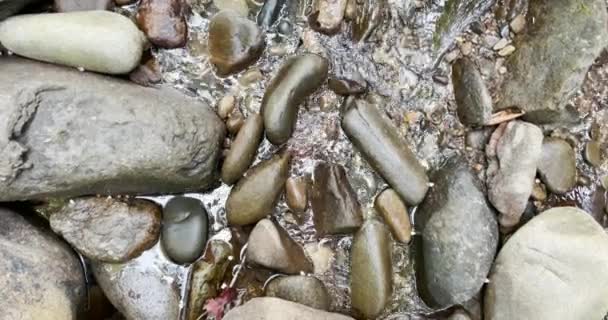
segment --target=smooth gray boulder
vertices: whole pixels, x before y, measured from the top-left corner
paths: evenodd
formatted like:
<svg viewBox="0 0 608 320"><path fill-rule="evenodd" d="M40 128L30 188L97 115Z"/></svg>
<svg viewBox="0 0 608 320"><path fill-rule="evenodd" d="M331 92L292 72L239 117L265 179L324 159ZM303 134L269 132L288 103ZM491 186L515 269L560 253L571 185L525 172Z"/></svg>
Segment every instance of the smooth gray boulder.
<svg viewBox="0 0 608 320"><path fill-rule="evenodd" d="M517 120L501 124L494 132L486 148L486 155L488 159L487 179L488 197L493 206L500 212L499 221L501 226L508 228L516 226L527 205L535 180L538 162L541 156L543 136L541 129L530 123Z"/></svg>
<svg viewBox="0 0 608 320"><path fill-rule="evenodd" d="M169 88L147 88L117 79L12 57L0 59L0 124L0 201L24 200L97 194L137 194L180 193L205 189L217 179L217 165L225 133L225 126L210 108Z"/></svg>
<svg viewBox="0 0 608 320"><path fill-rule="evenodd" d="M538 0L530 1L526 33L514 43L517 49L509 59L506 66L509 71L502 86L496 109L498 110L515 106L526 112L525 120L537 123L549 123L569 119L573 112L566 107L569 99L580 87L590 66L608 44L608 16L605 0Z"/></svg>
<svg viewBox="0 0 608 320"><path fill-rule="evenodd" d="M485 295L484 320L536 320L541 319L564 320L580 320L601 319L605 316L608 309L608 236L602 227L587 213L574 207L560 207L545 211L520 228L506 243L499 253L492 270L488 287Z"/></svg>
<svg viewBox="0 0 608 320"><path fill-rule="evenodd" d="M336 313L331 313L324 311L315 309L299 304L285 300L269 297L255 298L251 300L243 305L233 309L224 316L223 320L314 320L354 320L353 318Z"/></svg>
<svg viewBox="0 0 608 320"><path fill-rule="evenodd" d="M26 6L40 1L38 0L0 0L0 21L18 12Z"/></svg>
<svg viewBox="0 0 608 320"><path fill-rule="evenodd" d="M435 184L416 213L415 218L416 230L422 237L415 237L417 254L417 286L424 301L431 307L442 308L468 301L479 292L490 270L498 244L498 226L495 214L487 202L481 188L481 184L471 172L466 162L458 158L452 158L445 166L433 174L432 180Z"/></svg>
<svg viewBox="0 0 608 320"><path fill-rule="evenodd" d="M51 320L76 320L80 308L84 307L86 296L85 280L81 265L77 257L68 245L61 241L56 235L37 226L20 215L10 210L0 208L0 320L46 319Z"/></svg>
<svg viewBox="0 0 608 320"><path fill-rule="evenodd" d="M31 14L12 17L0 23L0 43L13 53L36 60L64 65L102 73L115 74L126 74L136 68L140 62L146 41L145 36L130 19L117 13L105 11L82 11L78 12L38 14Z"/></svg>

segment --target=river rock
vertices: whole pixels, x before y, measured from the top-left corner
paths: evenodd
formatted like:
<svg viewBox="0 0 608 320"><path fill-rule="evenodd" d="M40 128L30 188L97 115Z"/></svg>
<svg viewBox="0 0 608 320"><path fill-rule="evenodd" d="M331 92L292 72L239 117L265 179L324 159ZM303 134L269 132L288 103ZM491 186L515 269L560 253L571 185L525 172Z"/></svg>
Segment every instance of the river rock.
<svg viewBox="0 0 608 320"><path fill-rule="evenodd" d="M257 17L257 24L265 29L267 29L273 25L277 20L284 5L287 0L266 0L263 5Z"/></svg>
<svg viewBox="0 0 608 320"><path fill-rule="evenodd" d="M290 209L297 213L301 213L305 211L307 207L308 201L308 182L306 178L292 178L287 179L285 187L286 195L286 202Z"/></svg>
<svg viewBox="0 0 608 320"><path fill-rule="evenodd" d="M455 98L457 106L457 113L460 120L464 125L471 126L482 126L489 120L492 114L492 98L475 64L467 58L456 60L452 66L452 80Z"/></svg>
<svg viewBox="0 0 608 320"><path fill-rule="evenodd" d="M465 161L454 157L442 168L433 174L432 179L435 185L417 210L415 218L417 232L422 234L417 243L417 286L424 301L431 307L444 308L456 304L461 304L475 296L483 285L492 264L498 244L498 226L495 214L487 202L481 188L481 184L471 172Z"/></svg>
<svg viewBox="0 0 608 320"><path fill-rule="evenodd" d="M217 179L216 169L225 132L224 125L210 108L169 88L145 88L126 81L11 57L0 58L0 95L7 99L0 99L0 175L0 201L6 201L99 194L135 194L178 193L205 189Z"/></svg>
<svg viewBox="0 0 608 320"><path fill-rule="evenodd" d="M78 312L86 302L86 289L84 276L80 262L70 247L63 242L55 235L38 227L36 223L28 221L18 214L10 210L0 208L0 286L0 319L12 320L17 319L47 319L52 320L77 319Z"/></svg>
<svg viewBox="0 0 608 320"><path fill-rule="evenodd" d="M599 167L601 165L602 161L602 152L600 144L600 142L595 140L590 140L592 141L587 142L585 146L584 154L583 154L586 161L591 165L595 167Z"/></svg>
<svg viewBox="0 0 608 320"><path fill-rule="evenodd" d="M136 17L137 24L147 37L152 44L162 48L177 48L184 47L188 38L188 28L185 17L187 9L186 1L182 0L140 0Z"/></svg>
<svg viewBox="0 0 608 320"><path fill-rule="evenodd" d="M396 192L392 189L386 189L377 196L374 202L374 206L377 212L380 213L386 223L390 228L394 238L403 243L410 243L412 227L411 224L409 214L405 205Z"/></svg>
<svg viewBox="0 0 608 320"><path fill-rule="evenodd" d="M82 254L88 258L94 260L114 263L125 262L139 255L144 251L152 247L158 240L160 234L161 214L160 208L152 202L140 199L135 199L123 201L117 199L103 198L79 198L68 202L57 211L50 216L50 224L53 231L60 235Z"/></svg>
<svg viewBox="0 0 608 320"><path fill-rule="evenodd" d="M316 165L314 172L314 180L311 192L311 200L314 217L313 217L315 228L319 237L335 234L353 233L363 224L363 214L355 192L347 179L345 168L339 165L323 162Z"/></svg>
<svg viewBox="0 0 608 320"><path fill-rule="evenodd" d="M552 193L559 194L565 193L574 188L576 181L576 158L574 150L565 140L547 137L543 140L541 157L538 163L538 172L541 179Z"/></svg>
<svg viewBox="0 0 608 320"><path fill-rule="evenodd" d="M490 281L485 296L484 319L490 320L513 319L565 319L572 320L603 319L608 308L608 237L600 225L596 223L590 215L573 207L561 207L548 210L534 218L522 227L508 240L499 253L490 276Z"/></svg>
<svg viewBox="0 0 608 320"><path fill-rule="evenodd" d="M252 64L256 62L264 50L265 44L265 37L256 24L252 21L231 10L225 10L215 15L210 21L208 43L210 60L216 67L219 75L224 76L244 70Z"/></svg>
<svg viewBox="0 0 608 320"><path fill-rule="evenodd" d="M190 263L198 259L204 250L207 241L208 233L208 216L203 204L200 200L192 198L179 196L173 198L167 202L163 210L163 223L162 228L161 241L164 251L170 259L178 263Z"/></svg>
<svg viewBox="0 0 608 320"><path fill-rule="evenodd" d="M0 0L0 21L7 17L17 13L25 7L29 5L41 1L39 0Z"/></svg>
<svg viewBox="0 0 608 320"><path fill-rule="evenodd" d="M529 2L527 32L516 41L517 50L508 61L506 66L509 71L501 89L497 110L515 106L526 112L523 119L537 123L549 123L564 120L571 111L567 107L568 100L580 87L590 66L608 44L608 15L605 2L601 0L544 0Z"/></svg>
<svg viewBox="0 0 608 320"><path fill-rule="evenodd" d="M270 159L262 162L250 169L245 177L239 180L230 193L226 202L226 214L228 223L232 226L241 226L255 223L272 213L284 189L285 183L289 175L290 161L291 157L288 152L283 151L275 155Z"/></svg>
<svg viewBox="0 0 608 320"><path fill-rule="evenodd" d="M55 11L60 12L84 11L105 10L109 10L113 9L114 5L114 0L54 0L54 7Z"/></svg>
<svg viewBox="0 0 608 320"><path fill-rule="evenodd" d="M257 320L259 319L270 320L355 320L353 318L336 313L331 313L315 309L296 303L272 297L266 297L262 298L254 298L243 305L236 308L227 313L223 320Z"/></svg>
<svg viewBox="0 0 608 320"><path fill-rule="evenodd" d="M258 147L262 140L264 130L262 117L258 114L252 114L247 119L239 130L224 160L221 170L221 177L223 182L230 185L234 184L241 177L254 161Z"/></svg>
<svg viewBox="0 0 608 320"><path fill-rule="evenodd" d="M391 240L389 231L383 223L373 220L368 220L355 235L351 250L351 289L352 307L367 319L374 319L382 312L392 293L392 273Z"/></svg>
<svg viewBox="0 0 608 320"><path fill-rule="evenodd" d="M275 279L268 283L265 290L265 295L269 297L274 297L298 303L313 308L326 311L329 310L330 304L330 297L323 283L317 278L310 276L283 276Z"/></svg>
<svg viewBox="0 0 608 320"><path fill-rule="evenodd" d="M312 13L309 16L309 23L312 29L330 35L339 31L342 21L344 18L345 11L348 0L316 0L314 4Z"/></svg>
<svg viewBox="0 0 608 320"><path fill-rule="evenodd" d="M287 274L298 274L302 271L308 273L313 272L313 264L306 254L303 248L289 236L285 230L268 219L263 219L257 223L249 236L247 251L246 255L247 261L256 265L281 272Z"/></svg>
<svg viewBox="0 0 608 320"><path fill-rule="evenodd" d="M399 133L396 127L379 111L378 107L364 100L359 99L346 106L346 110L342 118L342 128L350 140L367 161L409 205L416 205L422 201L428 189L428 178L424 169Z"/></svg>
<svg viewBox="0 0 608 320"><path fill-rule="evenodd" d="M456 38L469 27L470 24L477 20L486 12L491 8L495 1L493 0L449 0L445 2L445 6L436 24L433 39L433 47L438 57L441 57L451 46Z"/></svg>
<svg viewBox="0 0 608 320"><path fill-rule="evenodd" d="M217 296L225 274L229 264L234 253L230 244L222 240L212 239L209 243L202 259L193 264L187 311L187 320L199 320L201 315L205 310L204 307L207 300Z"/></svg>
<svg viewBox="0 0 608 320"><path fill-rule="evenodd" d="M162 255L159 244L151 249L146 251L140 256L123 264L115 264L96 262L92 262L91 267L96 280L107 297L121 314L127 319L136 319L157 320L178 319L180 299L180 274L179 267L169 261Z"/></svg>
<svg viewBox="0 0 608 320"><path fill-rule="evenodd" d="M503 123L494 132L486 149L486 154L488 158L487 181L489 200L500 213L499 221L501 226L508 228L516 225L525 209L533 188L538 162L541 156L543 136L542 132L536 125L516 120L508 123Z"/></svg>
<svg viewBox="0 0 608 320"><path fill-rule="evenodd" d="M358 77L348 78L342 78L334 77L329 79L328 83L328 87L337 94L342 96L355 95L361 94L365 92L367 88L367 84L364 79Z"/></svg>
<svg viewBox="0 0 608 320"><path fill-rule="evenodd" d="M24 15L12 17L0 23L0 42L5 48L18 55L37 60L79 68L100 73L117 74L127 74L139 65L145 43L145 38L130 19L116 13L104 11L86 11L78 12Z"/></svg>
<svg viewBox="0 0 608 320"><path fill-rule="evenodd" d="M313 54L303 54L290 58L284 63L267 88L262 101L262 111L267 138L272 144L279 145L285 143L291 137L296 121L298 110L301 103L305 101L308 96L318 89L326 80L328 72L328 61L320 56Z"/></svg>
<svg viewBox="0 0 608 320"><path fill-rule="evenodd" d="M356 6L355 17L352 24L352 37L357 42L365 42L375 30L379 26L383 23L387 14L385 11L388 7L388 0L364 0L360 3L354 1Z"/></svg>

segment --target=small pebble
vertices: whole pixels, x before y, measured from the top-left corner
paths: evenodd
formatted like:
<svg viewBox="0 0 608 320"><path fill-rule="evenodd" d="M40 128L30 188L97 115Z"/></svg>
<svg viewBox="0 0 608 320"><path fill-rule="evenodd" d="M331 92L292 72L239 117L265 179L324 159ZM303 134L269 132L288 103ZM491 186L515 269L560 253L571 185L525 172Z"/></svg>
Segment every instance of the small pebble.
<svg viewBox="0 0 608 320"><path fill-rule="evenodd" d="M218 113L221 119L226 119L234 109L236 101L236 98L232 95L227 95L220 99L220 100L217 107Z"/></svg>
<svg viewBox="0 0 608 320"><path fill-rule="evenodd" d="M493 50L498 51L499 51L506 47L509 43L509 42L507 39L503 38L502 37L499 41L494 44L493 49Z"/></svg>
<svg viewBox="0 0 608 320"><path fill-rule="evenodd" d="M393 235L397 240L403 243L410 243L412 227L407 209L405 205L397 193L391 189L386 189L377 196L374 203L374 207L381 215L386 223L390 228Z"/></svg>
<svg viewBox="0 0 608 320"><path fill-rule="evenodd" d="M519 14L511 21L510 26L511 29L515 34L519 34L520 33L524 30L526 21L525 18L525 16L521 14Z"/></svg>
<svg viewBox="0 0 608 320"><path fill-rule="evenodd" d="M601 150L599 142L594 140L591 140L586 144L584 156L587 162L593 166L595 167L599 167L600 166L602 161L601 156Z"/></svg>
<svg viewBox="0 0 608 320"><path fill-rule="evenodd" d="M460 46L460 50L463 55L466 56L470 55L472 51L472 44L469 42L465 42Z"/></svg>
<svg viewBox="0 0 608 320"><path fill-rule="evenodd" d="M505 47L498 52L498 55L503 57L512 54L516 49L513 45L509 45Z"/></svg>
<svg viewBox="0 0 608 320"><path fill-rule="evenodd" d="M286 182L286 202L290 209L297 213L305 212L307 205L307 192L308 186L305 178L296 178L290 177Z"/></svg>
<svg viewBox="0 0 608 320"><path fill-rule="evenodd" d="M241 85L247 87L262 80L263 80L264 77L259 68L255 67L252 67L243 74L238 80Z"/></svg>
<svg viewBox="0 0 608 320"><path fill-rule="evenodd" d="M534 200L538 201L542 201L546 200L547 196L547 193L545 187L541 183L535 182L537 183L534 183L531 196Z"/></svg>
<svg viewBox="0 0 608 320"><path fill-rule="evenodd" d="M238 112L235 112L231 115L230 116L226 122L226 126L229 133L234 134L238 133L244 122L244 118L241 112L237 111Z"/></svg>

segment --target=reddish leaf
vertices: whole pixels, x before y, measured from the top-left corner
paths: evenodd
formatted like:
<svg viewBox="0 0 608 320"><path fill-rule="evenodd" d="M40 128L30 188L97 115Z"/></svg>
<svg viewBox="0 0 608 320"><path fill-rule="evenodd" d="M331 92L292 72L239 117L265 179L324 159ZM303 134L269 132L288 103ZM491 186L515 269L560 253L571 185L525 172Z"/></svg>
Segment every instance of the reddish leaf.
<svg viewBox="0 0 608 320"><path fill-rule="evenodd" d="M232 303L236 299L237 295L236 289L229 287L227 287L215 298L208 300L204 307L205 311L209 314L213 315L216 320L221 320L228 305Z"/></svg>

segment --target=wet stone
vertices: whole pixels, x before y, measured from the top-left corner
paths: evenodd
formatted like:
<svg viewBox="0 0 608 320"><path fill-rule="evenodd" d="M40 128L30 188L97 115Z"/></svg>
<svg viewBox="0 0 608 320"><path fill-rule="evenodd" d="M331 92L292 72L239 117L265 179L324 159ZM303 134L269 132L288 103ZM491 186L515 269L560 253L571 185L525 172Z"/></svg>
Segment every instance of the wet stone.
<svg viewBox="0 0 608 320"><path fill-rule="evenodd" d="M464 58L456 61L452 66L452 81L454 88L455 99L457 104L457 112L460 120L464 125L473 126L482 126L490 119L492 112L492 98L475 64L469 59Z"/></svg>
<svg viewBox="0 0 608 320"><path fill-rule="evenodd" d="M161 242L164 250L170 259L178 263L190 263L198 259L204 250L207 241L208 231L208 218L207 213L201 201L197 199L178 196L168 201L163 210L163 221L161 238Z"/></svg>
<svg viewBox="0 0 608 320"><path fill-rule="evenodd" d="M576 182L576 158L574 150L565 140L554 138L546 137L543 142L541 156L538 165L538 172L542 180L551 192L557 194L562 194L567 192L575 186Z"/></svg>
<svg viewBox="0 0 608 320"><path fill-rule="evenodd" d="M254 161L258 147L263 137L263 118L258 114L253 114L249 116L240 129L236 137L232 143L221 169L221 178L224 183L231 185L238 181Z"/></svg>
<svg viewBox="0 0 608 320"><path fill-rule="evenodd" d="M82 11L105 10L109 10L113 9L114 5L114 0L54 0L54 7L55 11L60 12Z"/></svg>
<svg viewBox="0 0 608 320"><path fill-rule="evenodd" d="M405 243L410 243L412 228L408 212L406 206L395 191L391 189L386 189L379 194L376 198L374 204L376 211L380 213L386 223L390 228L394 238L399 241Z"/></svg>
<svg viewBox="0 0 608 320"><path fill-rule="evenodd" d="M226 10L217 14L210 20L208 43L210 60L215 66L219 75L224 76L239 72L245 69L257 61L265 47L264 35L253 21L246 18L231 10Z"/></svg>
<svg viewBox="0 0 608 320"><path fill-rule="evenodd" d="M271 159L264 161L253 167L248 171L245 177L240 179L231 191L226 202L226 214L229 226L242 226L256 223L268 215L272 214L278 200L283 191L289 174L290 163L291 155L287 152L283 151L273 156Z"/></svg>
<svg viewBox="0 0 608 320"><path fill-rule="evenodd" d="M232 95L227 95L223 97L222 97L218 103L217 107L217 111L220 118L222 119L226 119L231 114L235 107L236 103L236 98Z"/></svg>
<svg viewBox="0 0 608 320"><path fill-rule="evenodd" d="M351 249L351 293L352 305L354 309L368 319L376 318L383 310L391 295L393 287L392 278L391 240L388 228L380 222L372 219L367 221L355 235Z"/></svg>
<svg viewBox="0 0 608 320"><path fill-rule="evenodd" d="M543 133L537 126L523 121L517 120L501 124L492 135L486 149L486 154L488 158L487 181L488 189L488 198L493 205L500 213L499 221L501 226L508 228L516 225L525 209L532 191L537 169L538 162L541 156L542 150Z"/></svg>
<svg viewBox="0 0 608 320"><path fill-rule="evenodd" d="M293 132L299 107L302 103L326 81L329 66L328 61L324 58L315 54L302 54L290 58L284 63L267 88L262 101L262 112L264 119L264 126L266 130L266 136L270 142L276 145L280 145L286 142L291 136Z"/></svg>
<svg viewBox="0 0 608 320"><path fill-rule="evenodd" d="M345 12L348 0L316 0L314 6L312 13L309 16L309 23L312 29L316 30L316 31L331 35L339 31Z"/></svg>
<svg viewBox="0 0 608 320"><path fill-rule="evenodd" d="M345 96L361 94L365 92L367 88L367 83L361 79L334 78L330 78L328 82L329 88L337 94Z"/></svg>
<svg viewBox="0 0 608 320"><path fill-rule="evenodd" d="M437 308L444 308L470 300L479 292L491 267L498 244L498 226L495 214L487 202L481 188L481 183L470 171L466 162L458 158L452 158L445 166L432 175L434 186L416 212L416 230L423 235L416 239L417 274L417 286L421 296L427 305Z"/></svg>
<svg viewBox="0 0 608 320"><path fill-rule="evenodd" d="M298 303L313 308L326 311L329 310L330 304L330 297L323 283L317 278L310 276L286 276L282 277L279 277L268 283L264 294L269 297L274 297Z"/></svg>
<svg viewBox="0 0 608 320"><path fill-rule="evenodd" d="M274 24L278 18L283 7L285 3L285 0L266 0L263 5L258 14L257 19L257 24L265 29L269 28Z"/></svg>
<svg viewBox="0 0 608 320"><path fill-rule="evenodd" d="M592 140L586 143L585 147L584 156L586 161L590 164L595 167L599 167L601 165L602 161L601 149L600 144L598 141Z"/></svg>
<svg viewBox="0 0 608 320"><path fill-rule="evenodd" d="M256 320L260 319L269 320L283 320L287 319L308 320L354 320L353 318L336 313L330 313L312 308L292 302L276 298L268 297L263 298L256 298L251 300L243 305L233 309L222 319L225 320Z"/></svg>
<svg viewBox="0 0 608 320"><path fill-rule="evenodd" d="M527 32L516 39L517 50L508 61L506 66L509 71L504 82L498 92L500 93L496 109L500 110L511 107L517 107L525 111L524 119L536 123L551 123L568 121L574 111L567 107L568 102L584 81L585 75L595 59L599 56L601 51L608 43L608 34L605 29L608 24L608 14L604 0L590 0L582 2L578 0L544 0L530 2L527 16L529 20Z"/></svg>
<svg viewBox="0 0 608 320"><path fill-rule="evenodd" d="M237 110L230 115L226 121L226 127L229 133L233 135L236 135L240 129L241 129L244 124L245 120L243 114L239 111Z"/></svg>
<svg viewBox="0 0 608 320"><path fill-rule="evenodd" d="M152 86L162 81L160 66L157 61L148 50L143 55L139 66L135 69L129 74L129 79L133 82L143 86Z"/></svg>
<svg viewBox="0 0 608 320"><path fill-rule="evenodd" d="M303 248L289 236L285 230L268 219L263 219L256 224L249 237L247 252L247 261L255 265L274 270L287 274L298 274L302 272L308 273L313 272L313 264L306 254Z"/></svg>
<svg viewBox="0 0 608 320"><path fill-rule="evenodd" d="M286 202L290 209L297 213L301 213L305 211L307 207L308 203L308 199L307 195L308 191L308 183L307 179L303 177L299 178L292 178L287 179L285 188L286 190Z"/></svg>
<svg viewBox="0 0 608 320"><path fill-rule="evenodd" d="M181 0L141 0L139 4L138 11L136 17L137 23L140 29L144 32L151 43L161 48L177 48L185 46L188 36L188 27L186 21L185 14L187 10L185 1Z"/></svg>
<svg viewBox="0 0 608 320"><path fill-rule="evenodd" d="M53 231L60 235L82 254L89 259L106 262L125 262L139 255L144 251L152 247L157 241L160 235L161 211L159 207L150 201L138 199L124 201L106 198L79 198L67 202L50 216L50 224Z"/></svg>
<svg viewBox="0 0 608 320"><path fill-rule="evenodd" d="M332 234L339 234L352 233L358 229L363 223L363 214L355 192L348 181L344 167L334 164L323 162L317 165L314 170L314 180L311 193L311 199L315 229L320 237Z"/></svg>
<svg viewBox="0 0 608 320"><path fill-rule="evenodd" d="M579 209L572 207L558 207L543 212L523 226L508 240L499 253L492 270L484 301L484 319L491 320L516 319L602 319L608 309L608 238L604 230L590 215Z"/></svg>
<svg viewBox="0 0 608 320"><path fill-rule="evenodd" d="M422 201L428 189L428 178L425 170L399 133L397 128L383 115L376 105L364 100L357 99L345 106L346 110L343 115L341 125L345 133L354 146L363 156L366 160L388 183L401 197L408 205L416 205Z"/></svg>

